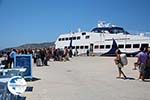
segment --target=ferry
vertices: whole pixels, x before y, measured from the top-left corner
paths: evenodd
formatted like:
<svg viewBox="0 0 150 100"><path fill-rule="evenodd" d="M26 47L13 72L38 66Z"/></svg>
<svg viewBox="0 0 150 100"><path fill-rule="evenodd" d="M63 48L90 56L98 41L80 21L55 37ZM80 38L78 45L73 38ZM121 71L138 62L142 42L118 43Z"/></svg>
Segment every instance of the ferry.
<svg viewBox="0 0 150 100"><path fill-rule="evenodd" d="M87 52L88 51L92 53L92 54L103 55L115 55L115 51L119 48L121 51L122 52L128 54L126 55L134 56L139 52L139 48L142 47L149 47L150 45L150 37L143 34L131 34L123 29L123 28L103 21L99 23L98 22L98 26L94 28L89 32L79 30L78 32L74 32L70 33L62 34L58 37L55 43L55 47L58 48L71 48L73 52L77 51L79 55L86 54Z"/></svg>

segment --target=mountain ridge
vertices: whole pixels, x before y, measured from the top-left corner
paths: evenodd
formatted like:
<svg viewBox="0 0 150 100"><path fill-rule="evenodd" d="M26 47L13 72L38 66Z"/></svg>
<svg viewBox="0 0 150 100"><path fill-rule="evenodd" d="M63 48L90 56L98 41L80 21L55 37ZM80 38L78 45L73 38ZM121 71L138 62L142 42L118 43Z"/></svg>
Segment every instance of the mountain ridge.
<svg viewBox="0 0 150 100"><path fill-rule="evenodd" d="M54 42L50 42L36 43L31 43L25 44L15 47L11 47L0 50L0 54L4 52L7 52L11 50L11 48L18 49L26 49L31 48L29 49L39 48L37 49L42 48L50 48L55 47L55 42L53 41Z"/></svg>

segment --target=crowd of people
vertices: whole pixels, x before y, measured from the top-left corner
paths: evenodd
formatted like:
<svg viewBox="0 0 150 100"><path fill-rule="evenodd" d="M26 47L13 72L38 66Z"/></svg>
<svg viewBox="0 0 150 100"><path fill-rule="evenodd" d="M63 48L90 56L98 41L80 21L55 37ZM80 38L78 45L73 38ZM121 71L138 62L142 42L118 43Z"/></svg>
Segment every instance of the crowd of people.
<svg viewBox="0 0 150 100"><path fill-rule="evenodd" d="M6 53L5 55L4 53L4 61L3 59L2 64L6 65L5 66L5 68L11 68L12 66L13 61L14 63L14 58L16 54L31 54L33 58L33 62L38 66L48 66L48 62L51 58L52 59L55 61L69 61L69 58L72 58L73 54L71 47L70 49L66 48L62 49L48 48L37 49L37 48L35 49L11 49L11 51Z"/></svg>
<svg viewBox="0 0 150 100"><path fill-rule="evenodd" d="M16 54L31 54L33 58L33 62L38 66L48 66L48 61L51 59L53 59L53 61L69 61L70 57L71 59L73 55L76 56L78 55L78 51L76 49L74 53L73 53L71 48L58 49L52 48L45 48L39 49L35 48L37 49L11 49L11 51L4 54L4 60L1 61L2 64L5 65L5 68L12 68L12 65L14 61L14 58ZM140 50L140 52L136 55L137 59L137 60L134 64L134 69L138 69L137 68L138 65L139 73L139 79L143 80L143 82L145 78L150 78L150 50L147 49L149 48L145 48L141 47ZM122 70L123 66L124 66L122 62L121 61L121 56L120 58L121 52L118 48L116 51L116 53L115 64L117 65L119 73L117 77L117 78L121 78L121 75L123 75L123 78L126 79L127 77L123 71ZM89 56L89 54L86 55Z"/></svg>

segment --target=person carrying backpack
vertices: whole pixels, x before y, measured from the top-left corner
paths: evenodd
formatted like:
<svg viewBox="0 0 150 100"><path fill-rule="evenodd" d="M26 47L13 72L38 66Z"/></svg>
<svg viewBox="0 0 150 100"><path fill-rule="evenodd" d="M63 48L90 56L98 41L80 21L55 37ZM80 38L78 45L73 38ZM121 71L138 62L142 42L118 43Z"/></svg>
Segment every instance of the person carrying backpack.
<svg viewBox="0 0 150 100"><path fill-rule="evenodd" d="M127 78L123 71L122 70L122 69L124 65L122 61L121 60L121 52L118 48L115 53L116 53L116 58L114 60L116 65L117 65L119 73L118 72L118 77L115 77L119 79L121 78L121 75L123 75L123 78L126 79Z"/></svg>

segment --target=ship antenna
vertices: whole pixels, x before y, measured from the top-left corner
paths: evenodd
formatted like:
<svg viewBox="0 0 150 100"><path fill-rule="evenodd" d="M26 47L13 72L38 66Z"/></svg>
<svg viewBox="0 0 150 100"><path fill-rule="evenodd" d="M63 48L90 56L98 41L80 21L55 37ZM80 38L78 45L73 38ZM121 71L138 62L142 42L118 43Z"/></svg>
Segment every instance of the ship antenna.
<svg viewBox="0 0 150 100"><path fill-rule="evenodd" d="M81 28L78 28L78 32L81 32Z"/></svg>

